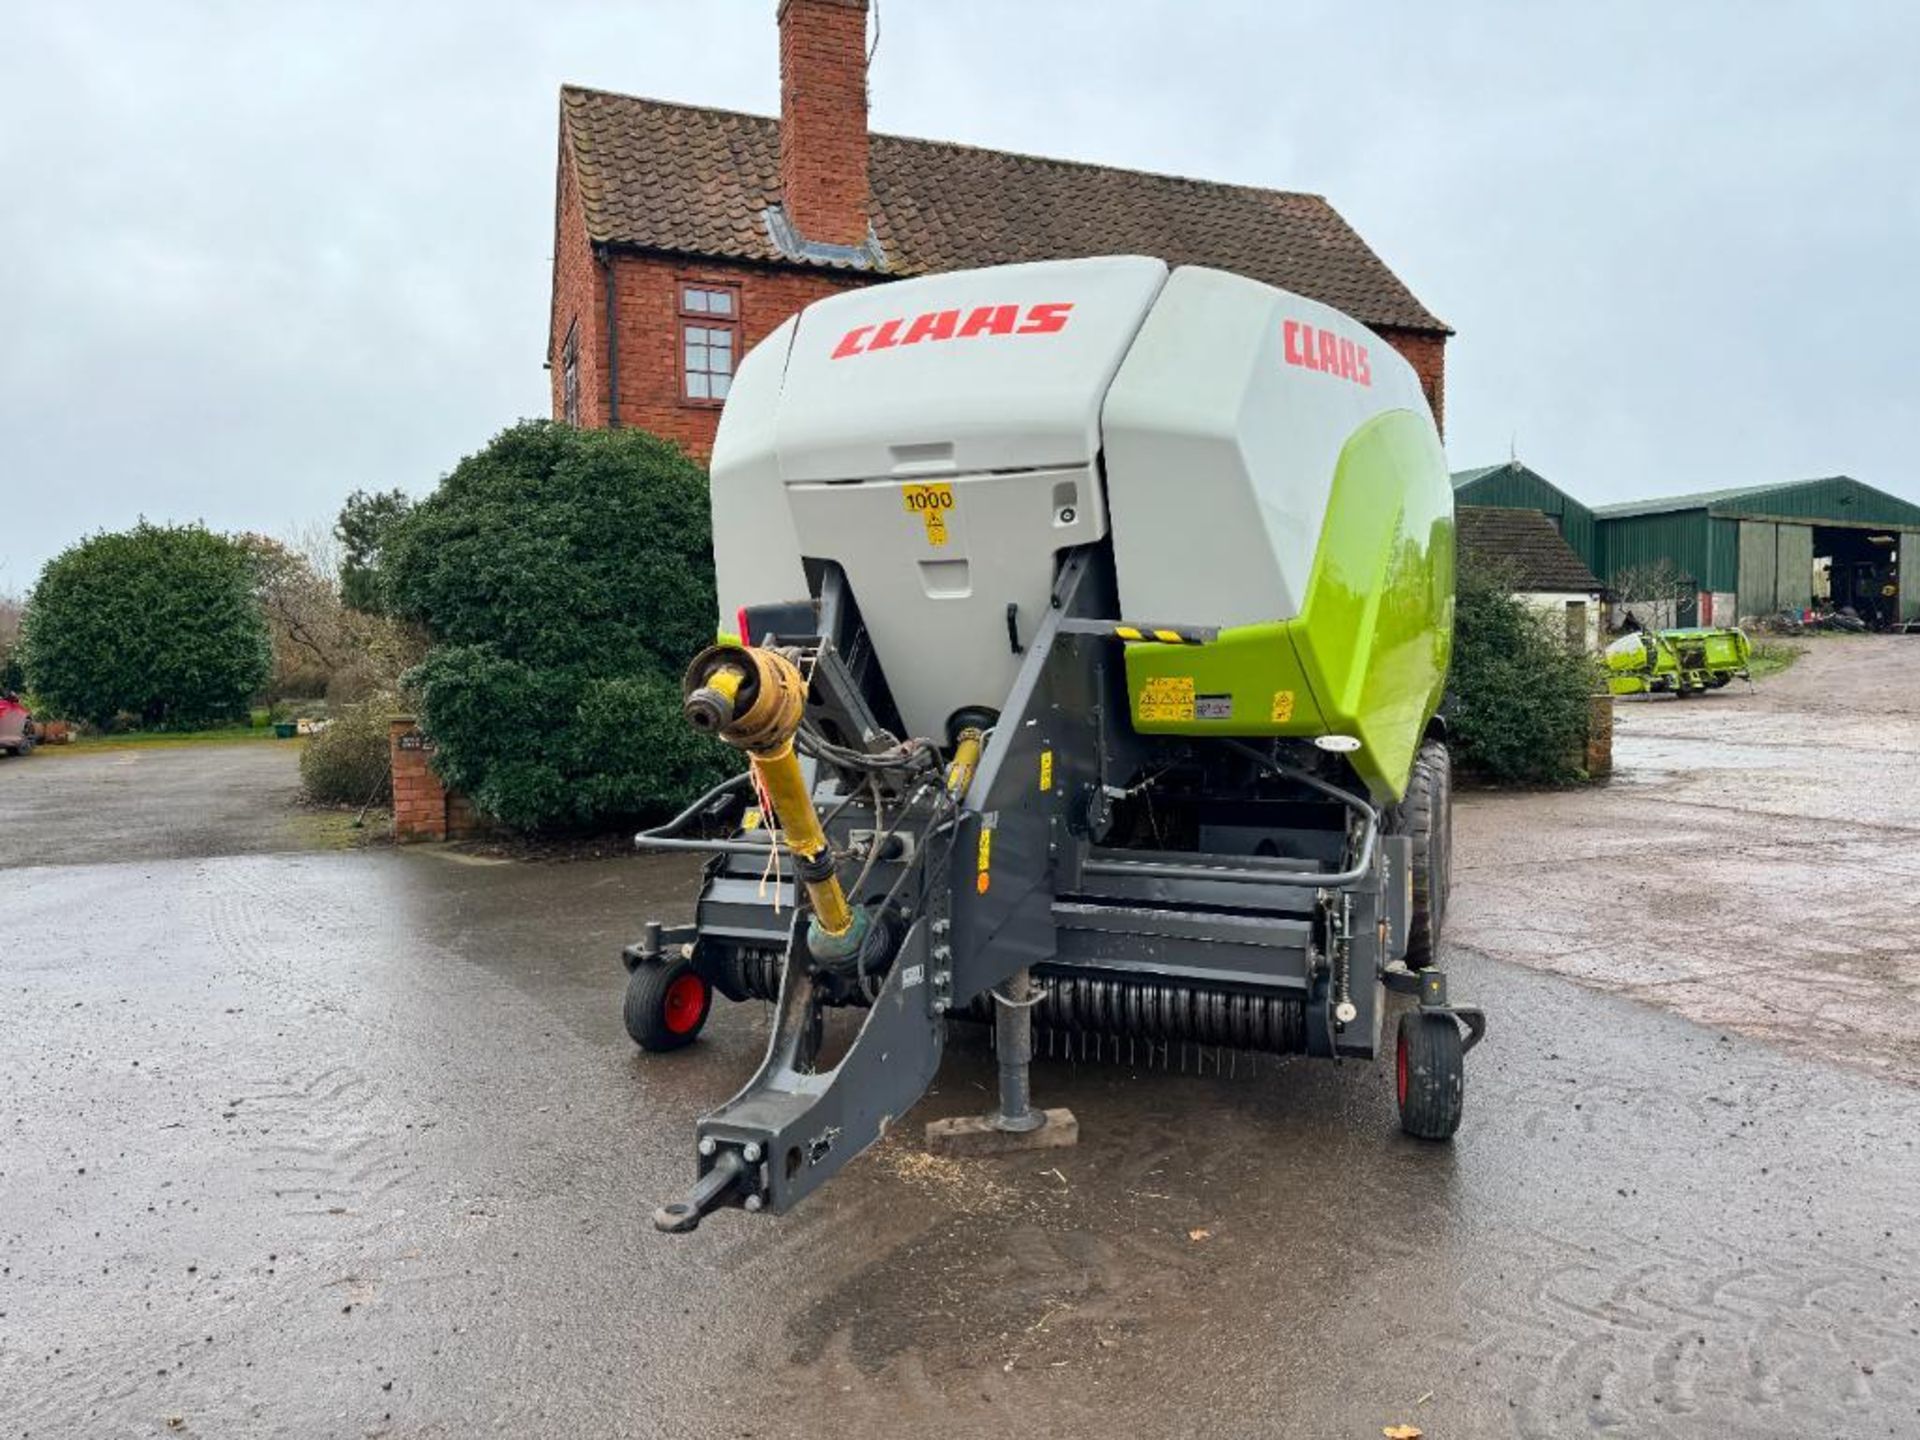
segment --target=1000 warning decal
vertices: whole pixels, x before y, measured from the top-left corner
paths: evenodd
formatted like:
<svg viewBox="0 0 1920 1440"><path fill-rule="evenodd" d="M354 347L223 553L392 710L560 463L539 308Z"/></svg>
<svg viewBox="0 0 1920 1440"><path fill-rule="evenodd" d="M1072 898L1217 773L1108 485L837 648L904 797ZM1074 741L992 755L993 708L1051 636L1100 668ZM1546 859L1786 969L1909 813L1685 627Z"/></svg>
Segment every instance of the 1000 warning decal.
<svg viewBox="0 0 1920 1440"><path fill-rule="evenodd" d="M902 489L903 504L908 513L918 516L924 525L927 542L934 547L945 546L949 539L947 516L955 507L955 495L951 483L905 485Z"/></svg>

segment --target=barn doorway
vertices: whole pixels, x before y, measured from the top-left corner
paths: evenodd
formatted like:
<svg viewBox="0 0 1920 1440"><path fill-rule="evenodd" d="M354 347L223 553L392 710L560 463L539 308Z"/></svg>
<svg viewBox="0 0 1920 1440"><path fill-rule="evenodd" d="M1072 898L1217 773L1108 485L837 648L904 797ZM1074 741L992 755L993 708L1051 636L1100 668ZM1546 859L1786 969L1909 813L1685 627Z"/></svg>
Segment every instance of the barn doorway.
<svg viewBox="0 0 1920 1440"><path fill-rule="evenodd" d="M1813 530L1814 576L1814 599L1817 605L1837 611L1849 608L1871 627L1878 628L1892 624L1897 617L1899 588L1898 565L1900 548L1898 534L1862 528L1814 526Z"/></svg>

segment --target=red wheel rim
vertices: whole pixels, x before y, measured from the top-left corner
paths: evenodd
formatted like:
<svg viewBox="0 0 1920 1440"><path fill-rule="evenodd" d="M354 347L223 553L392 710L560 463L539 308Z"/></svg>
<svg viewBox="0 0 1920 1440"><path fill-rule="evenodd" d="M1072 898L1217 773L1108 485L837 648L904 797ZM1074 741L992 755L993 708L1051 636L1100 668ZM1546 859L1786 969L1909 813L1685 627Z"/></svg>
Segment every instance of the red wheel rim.
<svg viewBox="0 0 1920 1440"><path fill-rule="evenodd" d="M706 1004L707 984L702 978L694 974L684 974L673 980L667 988L663 1002L663 1019L666 1027L672 1034L683 1035L692 1032L700 1024Z"/></svg>
<svg viewBox="0 0 1920 1440"><path fill-rule="evenodd" d="M1397 1036L1396 1053L1396 1081L1398 1102L1404 1107L1407 1099L1409 1084L1408 1055L1408 1045L1403 1031Z"/></svg>

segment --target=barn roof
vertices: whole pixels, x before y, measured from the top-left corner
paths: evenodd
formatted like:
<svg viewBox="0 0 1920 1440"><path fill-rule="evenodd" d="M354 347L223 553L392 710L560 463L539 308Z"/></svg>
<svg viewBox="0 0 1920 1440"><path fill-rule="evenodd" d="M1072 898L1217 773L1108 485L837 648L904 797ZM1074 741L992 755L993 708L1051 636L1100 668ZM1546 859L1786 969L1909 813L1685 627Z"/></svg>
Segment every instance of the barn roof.
<svg viewBox="0 0 1920 1440"><path fill-rule="evenodd" d="M1606 520L1698 510L1768 515L1801 520L1843 520L1869 524L1920 525L1920 505L1849 477L1842 475L1689 493L1595 507L1595 515Z"/></svg>

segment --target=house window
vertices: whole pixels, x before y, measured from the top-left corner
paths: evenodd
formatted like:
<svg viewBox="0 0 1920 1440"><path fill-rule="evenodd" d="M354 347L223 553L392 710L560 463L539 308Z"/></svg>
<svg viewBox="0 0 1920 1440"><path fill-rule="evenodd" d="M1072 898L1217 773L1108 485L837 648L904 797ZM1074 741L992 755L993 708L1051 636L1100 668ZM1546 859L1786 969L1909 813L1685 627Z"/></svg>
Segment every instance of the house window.
<svg viewBox="0 0 1920 1440"><path fill-rule="evenodd" d="M682 400L691 405L720 405L727 397L740 350L739 289L733 286L683 283L679 288L679 300Z"/></svg>
<svg viewBox="0 0 1920 1440"><path fill-rule="evenodd" d="M579 364L578 327L576 318L570 325L563 345L562 358L562 399L563 419L567 424L578 426L580 417L579 394Z"/></svg>

